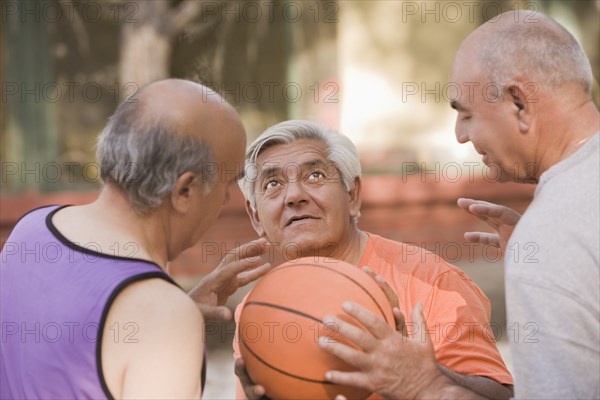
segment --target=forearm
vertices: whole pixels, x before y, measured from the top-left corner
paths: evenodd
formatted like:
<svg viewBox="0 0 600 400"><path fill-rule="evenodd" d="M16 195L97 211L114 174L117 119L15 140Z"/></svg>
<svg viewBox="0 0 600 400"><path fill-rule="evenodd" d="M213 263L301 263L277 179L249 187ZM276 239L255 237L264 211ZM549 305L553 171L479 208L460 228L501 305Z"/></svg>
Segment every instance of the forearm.
<svg viewBox="0 0 600 400"><path fill-rule="evenodd" d="M464 375L453 371L445 367L438 364L439 370L447 377L457 384L472 391L481 396L488 399L508 399L513 396L512 386L505 386L489 378L480 376Z"/></svg>

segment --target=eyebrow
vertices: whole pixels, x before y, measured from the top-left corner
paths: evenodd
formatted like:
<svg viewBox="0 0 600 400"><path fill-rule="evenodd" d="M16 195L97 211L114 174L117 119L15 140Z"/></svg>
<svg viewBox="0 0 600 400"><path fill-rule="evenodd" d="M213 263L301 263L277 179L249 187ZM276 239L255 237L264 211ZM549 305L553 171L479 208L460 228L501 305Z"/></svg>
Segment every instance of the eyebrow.
<svg viewBox="0 0 600 400"><path fill-rule="evenodd" d="M283 169L279 166L269 166L262 170L259 177L259 181L262 181L268 177L275 175ZM300 170L304 169L317 166L322 166L327 164L323 160L319 159L313 159L315 160L310 160L303 163L299 165Z"/></svg>
<svg viewBox="0 0 600 400"><path fill-rule="evenodd" d="M262 181L268 177L271 176L275 175L281 168L277 166L269 166L269 167L262 169L262 170L259 177L259 181Z"/></svg>

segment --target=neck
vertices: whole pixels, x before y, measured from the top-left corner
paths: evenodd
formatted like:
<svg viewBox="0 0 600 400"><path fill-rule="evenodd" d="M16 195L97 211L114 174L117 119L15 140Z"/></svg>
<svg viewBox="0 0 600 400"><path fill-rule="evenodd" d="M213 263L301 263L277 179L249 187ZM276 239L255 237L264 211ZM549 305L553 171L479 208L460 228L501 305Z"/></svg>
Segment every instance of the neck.
<svg viewBox="0 0 600 400"><path fill-rule="evenodd" d="M319 246L302 253L299 257L326 257L341 260L357 266L367 245L368 236L365 232L358 230L355 225L352 225L347 236L347 239L342 241L343 244L338 244L326 245L325 247Z"/></svg>
<svg viewBox="0 0 600 400"><path fill-rule="evenodd" d="M355 225L352 225L348 240L346 241L346 245L339 248L339 251L336 252L330 257L339 259L354 265L358 265L368 241L368 237L366 233L357 229Z"/></svg>
<svg viewBox="0 0 600 400"><path fill-rule="evenodd" d="M168 258L167 242L169 235L167 227L163 220L160 208L147 215L141 215L136 213L126 196L121 190L111 185L105 185L96 201L88 205L90 211L102 216L102 224L108 226L108 230L114 233L121 247L133 242L137 249L135 257L147 259L158 264L162 269L166 269Z"/></svg>
<svg viewBox="0 0 600 400"><path fill-rule="evenodd" d="M536 158L540 161L536 162L540 167L537 172L537 178L539 181L541 174L562 160L567 158L579 150L600 128L600 114L590 99L582 104L571 108L566 108L564 112L553 112L549 111L548 114L554 116L547 123L546 134L544 138L545 144L539 147L540 151Z"/></svg>

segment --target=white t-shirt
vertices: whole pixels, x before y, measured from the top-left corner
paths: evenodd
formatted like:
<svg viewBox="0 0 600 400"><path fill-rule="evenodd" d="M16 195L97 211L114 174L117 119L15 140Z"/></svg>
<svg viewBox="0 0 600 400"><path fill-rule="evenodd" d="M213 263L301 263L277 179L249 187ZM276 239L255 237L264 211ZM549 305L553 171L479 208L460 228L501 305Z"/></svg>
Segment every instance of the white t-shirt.
<svg viewBox="0 0 600 400"><path fill-rule="evenodd" d="M516 399L600 399L600 391L600 179L599 134L595 134L574 154L553 166L542 174L532 202L515 229L505 252L508 330L514 369Z"/></svg>

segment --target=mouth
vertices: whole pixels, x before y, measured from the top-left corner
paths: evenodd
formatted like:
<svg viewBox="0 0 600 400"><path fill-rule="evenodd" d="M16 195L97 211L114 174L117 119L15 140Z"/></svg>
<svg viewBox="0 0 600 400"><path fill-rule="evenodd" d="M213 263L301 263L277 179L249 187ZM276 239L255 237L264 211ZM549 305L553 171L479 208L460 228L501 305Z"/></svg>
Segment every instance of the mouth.
<svg viewBox="0 0 600 400"><path fill-rule="evenodd" d="M309 215L299 215L301 216L296 216L289 218L285 226L287 227L296 222L311 219L318 219L314 217Z"/></svg>

